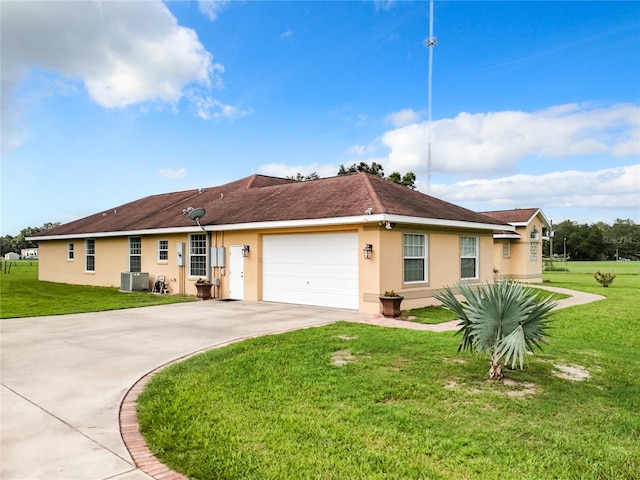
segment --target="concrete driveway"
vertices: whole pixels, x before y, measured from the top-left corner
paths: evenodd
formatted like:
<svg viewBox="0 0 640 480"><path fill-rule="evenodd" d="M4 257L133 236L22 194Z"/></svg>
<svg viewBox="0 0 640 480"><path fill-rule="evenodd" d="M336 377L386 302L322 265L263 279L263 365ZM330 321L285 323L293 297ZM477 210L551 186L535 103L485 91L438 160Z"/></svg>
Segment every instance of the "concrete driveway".
<svg viewBox="0 0 640 480"><path fill-rule="evenodd" d="M7 480L57 479L66 480L148 480L152 478L136 468L120 436L118 417L119 407L126 392L136 381L155 368L185 355L238 339L330 323L340 320L352 320L362 316L353 311L267 303L207 301L97 313L0 320L1 404L0 478Z"/></svg>

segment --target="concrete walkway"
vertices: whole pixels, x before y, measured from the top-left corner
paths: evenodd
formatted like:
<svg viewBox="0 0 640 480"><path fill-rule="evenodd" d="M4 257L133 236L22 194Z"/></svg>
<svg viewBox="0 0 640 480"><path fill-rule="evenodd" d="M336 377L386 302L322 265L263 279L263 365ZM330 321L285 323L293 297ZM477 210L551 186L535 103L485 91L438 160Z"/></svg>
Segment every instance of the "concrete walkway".
<svg viewBox="0 0 640 480"><path fill-rule="evenodd" d="M209 301L97 313L0 320L1 395L0 478L4 480L149 480L153 478L180 478L163 469L163 474L150 476L137 467L121 436L118 411L122 402L125 421L130 420L137 390L126 396L130 387L142 388L140 380L158 367L191 354L245 338L322 325L344 320L384 326L436 331L457 330L457 320L438 325L425 325L399 320L386 319L380 315L362 315L352 311L266 303ZM559 302L558 308L587 303L604 297L548 287L537 287L574 295Z"/></svg>
<svg viewBox="0 0 640 480"><path fill-rule="evenodd" d="M415 330L430 331L435 332L454 331L459 329L460 320L456 320L437 324L423 324L397 319L391 319L383 317L380 315L373 316L364 316L353 321L357 322L394 328L405 328ZM531 287L548 291L570 295L570 297L559 300L553 310L557 310L570 307L589 303L607 298L600 295L593 294L556 287L552 287L537 285L528 285Z"/></svg>

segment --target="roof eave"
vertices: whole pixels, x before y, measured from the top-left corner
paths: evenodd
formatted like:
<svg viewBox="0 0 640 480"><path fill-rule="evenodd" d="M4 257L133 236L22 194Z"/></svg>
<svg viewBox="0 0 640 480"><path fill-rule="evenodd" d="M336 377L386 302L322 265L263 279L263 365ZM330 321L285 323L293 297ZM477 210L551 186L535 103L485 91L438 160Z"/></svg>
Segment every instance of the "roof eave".
<svg viewBox="0 0 640 480"><path fill-rule="evenodd" d="M88 238L103 238L123 236L152 235L178 233L196 233L203 230L207 232L241 230L272 229L286 228L327 226L382 222L387 222L399 224L406 224L479 230L500 230L515 231L515 227L505 224L493 224L454 220L428 218L386 214L379 214L375 215L364 215L328 218L256 222L218 225L202 225L202 229L196 227L173 227L164 228L106 232L90 232L84 233L41 236L26 238L31 241L64 240Z"/></svg>

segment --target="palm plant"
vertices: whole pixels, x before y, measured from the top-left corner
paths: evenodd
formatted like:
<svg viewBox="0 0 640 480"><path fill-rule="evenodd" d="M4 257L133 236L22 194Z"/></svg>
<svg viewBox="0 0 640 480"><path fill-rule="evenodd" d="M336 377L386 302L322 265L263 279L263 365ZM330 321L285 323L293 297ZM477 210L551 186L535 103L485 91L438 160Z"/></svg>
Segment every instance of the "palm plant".
<svg viewBox="0 0 640 480"><path fill-rule="evenodd" d="M517 282L506 280L476 287L461 283L457 285L457 291L465 298L464 302L459 301L451 288L436 292L435 298L443 303L444 307L456 313L461 321L461 327L456 334L461 333L463 338L457 351L469 350L491 354L490 379L503 379L503 366L510 364L511 369L519 365L523 369L525 352L533 350L534 346L540 348L543 343L547 344L546 336L550 312L556 304L551 297L540 299L539 294Z"/></svg>

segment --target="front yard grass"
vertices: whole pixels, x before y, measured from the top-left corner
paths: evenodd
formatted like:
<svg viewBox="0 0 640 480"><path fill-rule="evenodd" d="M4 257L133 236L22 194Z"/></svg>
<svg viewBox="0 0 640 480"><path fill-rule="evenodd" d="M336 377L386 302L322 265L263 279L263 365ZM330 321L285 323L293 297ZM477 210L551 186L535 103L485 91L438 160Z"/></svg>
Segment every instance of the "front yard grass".
<svg viewBox="0 0 640 480"><path fill-rule="evenodd" d="M23 260L13 262L10 273L0 273L0 318L16 318L103 311L137 307L183 302L196 300L194 296L180 295L157 295L141 292L121 292L117 288L62 284L38 281L37 262Z"/></svg>
<svg viewBox="0 0 640 480"><path fill-rule="evenodd" d="M423 324L435 324L447 322L457 319L457 315L444 307L438 306L431 306L401 311L401 318L405 320ZM569 297L571 295L562 294L541 289L537 289L541 298L551 297L555 300L558 300Z"/></svg>
<svg viewBox="0 0 640 480"><path fill-rule="evenodd" d="M551 345L531 356L524 371L507 370L505 382L487 382L488 358L455 353L460 339L451 332L435 333L344 323L253 339L202 354L157 373L139 398L138 411L142 432L158 458L191 479L409 479L640 479L640 384L636 378L640 367L640 292L637 275L620 275L610 288L601 288L589 274L545 274L551 285L605 294L608 299L552 313ZM589 378L581 381L570 372L588 373Z"/></svg>

